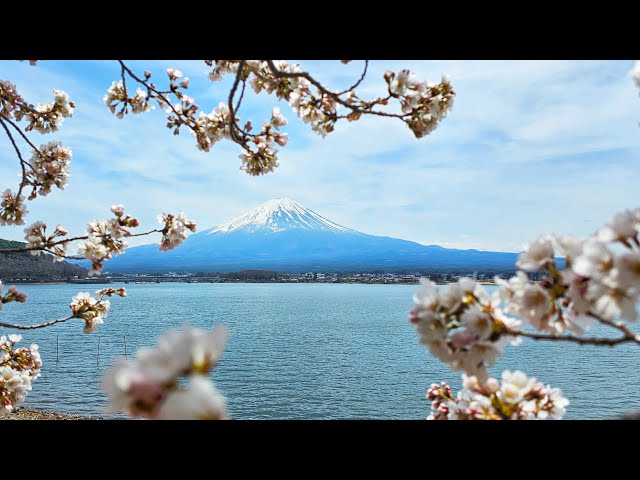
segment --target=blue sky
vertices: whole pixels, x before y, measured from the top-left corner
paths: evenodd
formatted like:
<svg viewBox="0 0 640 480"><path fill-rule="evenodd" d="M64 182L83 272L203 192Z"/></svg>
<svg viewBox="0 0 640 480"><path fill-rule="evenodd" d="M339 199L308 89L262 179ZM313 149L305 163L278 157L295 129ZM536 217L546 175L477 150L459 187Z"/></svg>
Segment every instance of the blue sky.
<svg viewBox="0 0 640 480"><path fill-rule="evenodd" d="M51 225L61 223L73 233L81 233L89 220L108 217L110 204L121 203L141 220L143 228L155 226L157 212L184 210L203 230L224 222L272 198L287 196L339 224L364 232L456 248L519 251L525 243L546 232L588 235L620 209L640 206L640 97L629 75L633 61L372 61L368 78L359 90L361 96L384 91L383 70L411 68L421 80L436 80L449 73L457 95L452 113L433 134L419 140L399 121L375 118L342 125L324 139L312 133L282 101L279 105L288 121L289 144L280 150L280 167L273 173L257 178L240 171L239 149L231 142L221 142L209 154L196 150L194 138L185 131L177 138L165 126L165 113L158 110L118 120L104 106L102 98L111 81L119 78L119 65L113 61L46 61L34 68L25 63L1 61L0 79L15 82L20 93L33 103L48 101L54 88L66 90L76 104L76 112L57 133L31 136L39 144L58 139L74 150L69 187L29 203L28 224L39 219ZM213 83L206 78L207 66L201 61L130 61L128 65L140 73L146 68L164 81L167 66L181 69L191 80L190 93L206 112L228 96L229 82ZM334 89L346 86L360 74L360 61L345 66L337 61L301 61L302 65ZM249 91L239 115L259 126L276 103L273 97ZM18 186L19 166L6 138L0 138L0 191ZM0 227L0 238L23 239L22 228Z"/></svg>

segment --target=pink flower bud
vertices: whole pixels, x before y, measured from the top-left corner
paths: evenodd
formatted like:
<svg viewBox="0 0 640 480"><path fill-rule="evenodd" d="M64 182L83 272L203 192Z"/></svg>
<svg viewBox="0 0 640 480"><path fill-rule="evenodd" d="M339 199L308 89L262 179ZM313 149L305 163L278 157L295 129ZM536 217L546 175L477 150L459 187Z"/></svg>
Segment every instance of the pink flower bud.
<svg viewBox="0 0 640 480"><path fill-rule="evenodd" d="M25 303L27 298L27 294L22 292L18 291L15 286L11 286L8 290L7 296L5 298L10 301L15 301L21 303Z"/></svg>
<svg viewBox="0 0 640 480"><path fill-rule="evenodd" d="M275 142L279 145L283 147L286 146L287 142L288 142L288 138L287 134L276 134L275 138Z"/></svg>
<svg viewBox="0 0 640 480"><path fill-rule="evenodd" d="M124 206L120 204L116 205L112 205L111 208L112 213L114 213L117 217L121 217L124 213Z"/></svg>
<svg viewBox="0 0 640 480"><path fill-rule="evenodd" d="M500 388L500 384L498 380L494 378L490 378L485 382L484 386L484 390L488 393L495 393Z"/></svg>

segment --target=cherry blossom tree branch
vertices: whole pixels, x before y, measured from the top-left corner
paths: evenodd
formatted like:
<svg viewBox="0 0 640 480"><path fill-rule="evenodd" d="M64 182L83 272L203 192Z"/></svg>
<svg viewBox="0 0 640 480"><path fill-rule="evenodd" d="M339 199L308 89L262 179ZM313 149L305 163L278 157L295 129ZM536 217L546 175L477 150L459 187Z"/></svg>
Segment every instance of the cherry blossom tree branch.
<svg viewBox="0 0 640 480"><path fill-rule="evenodd" d="M121 67L121 74L123 81L123 87L125 86L124 79L124 72L137 82L146 87L148 93L150 98L154 97L150 93L154 93L157 99L158 96L176 116L178 118L182 120L182 124L187 125L194 133L198 133L197 128L189 122L184 120L184 115L175 108L170 99L165 94L170 92L164 92L157 89L154 85L136 75L122 60L118 60Z"/></svg>
<svg viewBox="0 0 640 480"><path fill-rule="evenodd" d="M230 113L229 126L232 140L238 143L243 144L247 142L244 139L238 136L238 131L240 130L237 124L235 114L235 109L233 103L234 98L241 79L244 75L244 71L245 61L241 60L239 64L235 79L228 98L228 106Z"/></svg>
<svg viewBox="0 0 640 480"><path fill-rule="evenodd" d="M351 86L347 89L346 89L336 94L340 96L345 94L356 89L364 80L367 74L368 67L369 63L369 60L365 60L364 67L363 71L359 79Z"/></svg>
<svg viewBox="0 0 640 480"><path fill-rule="evenodd" d="M0 115L0 122L14 149L19 159L22 172L22 179L19 186L17 196L19 197L22 193L23 188L27 177L27 174L25 165L27 163L22 156L21 152L14 139L5 122L6 118L2 115Z"/></svg>
<svg viewBox="0 0 640 480"><path fill-rule="evenodd" d="M369 114L386 117L402 119L403 120L411 116L411 113L399 114L372 110L372 104L369 108L363 109L349 103L341 97L342 93L333 92L329 90L307 72L285 72L278 69L273 60L266 60L267 63L273 75L277 78L304 78L317 88L321 93L330 97L339 104L351 110L352 112L360 114Z"/></svg>
<svg viewBox="0 0 640 480"><path fill-rule="evenodd" d="M11 253L21 253L39 250L44 250L51 247L80 240L84 240L88 239L88 236L79 236L76 237L64 239L54 242L49 243L46 245L35 247L24 247L4 249L0 249L0 254Z"/></svg>
<svg viewBox="0 0 640 480"><path fill-rule="evenodd" d="M604 325L607 325L618 330L624 334L624 338L628 341L633 341L640 344L640 336L634 332L621 322L606 319L593 313L588 314Z"/></svg>
<svg viewBox="0 0 640 480"><path fill-rule="evenodd" d="M616 329L623 333L623 336L616 338L588 337L583 337L572 335L556 335L532 332L528 332L514 329L506 329L506 333L510 335L517 335L535 340L543 340L571 342L586 345L613 346L624 343L635 343L640 345L640 336L634 332L621 322L609 320L591 312L587 314L603 324Z"/></svg>
<svg viewBox="0 0 640 480"><path fill-rule="evenodd" d="M44 248L42 251L53 255L61 258L73 260L86 260L86 258L85 257L70 255L63 254Z"/></svg>
<svg viewBox="0 0 640 480"><path fill-rule="evenodd" d="M5 121L11 125L21 136L25 142L29 144L29 146L35 151L40 153L40 149L33 144L33 143L22 130L17 126L15 122L10 119L6 117L3 117L4 121ZM33 166L26 161L25 162L33 169Z"/></svg>
<svg viewBox="0 0 640 480"><path fill-rule="evenodd" d="M62 323L75 318L81 318L77 315L72 315L68 317L55 320L33 325L21 325L8 323L4 322L0 322L0 327L22 330L31 330L43 328L51 326L55 324Z"/></svg>
<svg viewBox="0 0 640 480"><path fill-rule="evenodd" d="M238 101L236 104L235 109L236 113L238 111L243 100L246 87L246 79L242 79L242 87Z"/></svg>
<svg viewBox="0 0 640 480"><path fill-rule="evenodd" d="M617 338L584 337L580 337L572 335L555 336L550 334L544 334L513 329L509 329L504 332L510 335L526 337L535 340L562 341L567 342L571 342L586 345L612 346L624 343L635 343L640 344L640 337L634 336L625 336Z"/></svg>
<svg viewBox="0 0 640 480"><path fill-rule="evenodd" d="M86 240L90 237L87 235L70 238L66 238L58 241L48 243L44 245L36 247L25 247L5 249L0 249L0 254L11 253L21 253L39 250L48 252L66 258L84 258L82 257L69 257L52 252L49 252L48 248L59 245L81 240ZM149 231L135 234L128 235L128 237L139 237L149 235L155 233L161 233L164 231L160 229L154 229Z"/></svg>
<svg viewBox="0 0 640 480"><path fill-rule="evenodd" d="M220 104L209 113L202 110L186 92L190 81L178 69L168 68L169 90L163 91L150 82L153 73L146 71L143 78L135 74L122 60L118 60L121 68L119 80L113 82L104 100L111 112L121 118L131 110L134 115L152 109L152 100L168 113L167 126L176 136L185 124L196 137L197 149L207 152L222 139L231 140L243 149L240 157L243 162L242 169L251 175L261 175L273 171L278 165L278 152L276 144L283 148L288 142L288 135L277 130L288 122L277 107L273 109L271 120L263 123L260 131L252 134L252 121L242 122L236 116L243 100L248 82L257 94L264 91L288 102L293 111L318 134L324 137L335 129L336 122L342 119L354 121L367 114L399 119L406 124L416 137L420 138L432 132L451 109L455 95L448 78L444 77L440 83L418 82L408 69L397 73L388 70L384 75L389 96L376 98L369 101L358 98L354 89L362 84L368 72L369 61L365 60L363 71L355 82L346 90L339 92L331 91L309 73L300 71L299 66L271 60L204 60L214 70L207 75L213 81L219 81L225 74L233 73L235 77L226 102ZM146 93L137 88L134 96L128 93L125 81L127 76L146 88ZM373 108L387 106L391 99L396 100L403 111L395 113ZM341 106L347 109L346 115L336 111ZM242 85L239 98L234 106L240 83ZM174 97L180 102L171 104Z"/></svg>

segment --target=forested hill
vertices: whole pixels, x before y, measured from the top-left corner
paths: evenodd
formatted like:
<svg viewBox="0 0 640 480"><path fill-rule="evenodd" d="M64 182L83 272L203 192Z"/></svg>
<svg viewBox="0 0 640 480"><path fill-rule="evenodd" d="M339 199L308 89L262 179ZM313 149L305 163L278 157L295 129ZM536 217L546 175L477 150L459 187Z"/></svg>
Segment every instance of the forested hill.
<svg viewBox="0 0 640 480"><path fill-rule="evenodd" d="M23 247L25 244L22 242L0 239L0 249L4 249L13 248Z"/></svg>
<svg viewBox="0 0 640 480"><path fill-rule="evenodd" d="M88 273L87 269L65 262L54 262L51 255L42 253L37 257L26 252L22 253L0 254L0 280L4 283L9 283L12 281L63 281L77 277L82 278L86 278ZM0 249L16 248L24 246L25 243L0 239Z"/></svg>

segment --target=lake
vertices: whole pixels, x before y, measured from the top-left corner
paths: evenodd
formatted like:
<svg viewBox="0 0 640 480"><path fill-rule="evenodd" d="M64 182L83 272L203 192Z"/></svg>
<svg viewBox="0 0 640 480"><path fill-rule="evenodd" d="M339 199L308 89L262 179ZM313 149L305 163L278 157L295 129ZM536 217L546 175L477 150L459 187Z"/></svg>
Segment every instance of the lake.
<svg viewBox="0 0 640 480"><path fill-rule="evenodd" d="M74 320L41 330L23 332L23 343L39 343L44 365L41 378L36 380L24 406L101 417L107 400L99 389L101 373L111 365L112 357L126 353L130 356L141 346L154 344L159 332L185 324L205 328L224 323L231 332L227 348L211 378L227 398L232 417L239 419L424 419L430 411L424 394L431 383L445 380L459 389L460 377L427 353L407 319L416 285L301 284L127 284L128 298L113 298L110 314L95 334L82 334L82 321ZM508 347L491 372L497 377L503 369L520 369L555 387L560 387L571 402L566 419L610 418L640 408L640 347L626 344L618 347L584 347L556 342L537 343L526 339L519 347ZM98 285L21 285L19 289L30 294L26 305L8 304L0 315L4 321L27 324L68 316L70 298L79 291L97 291ZM4 328L0 334L17 333Z"/></svg>

